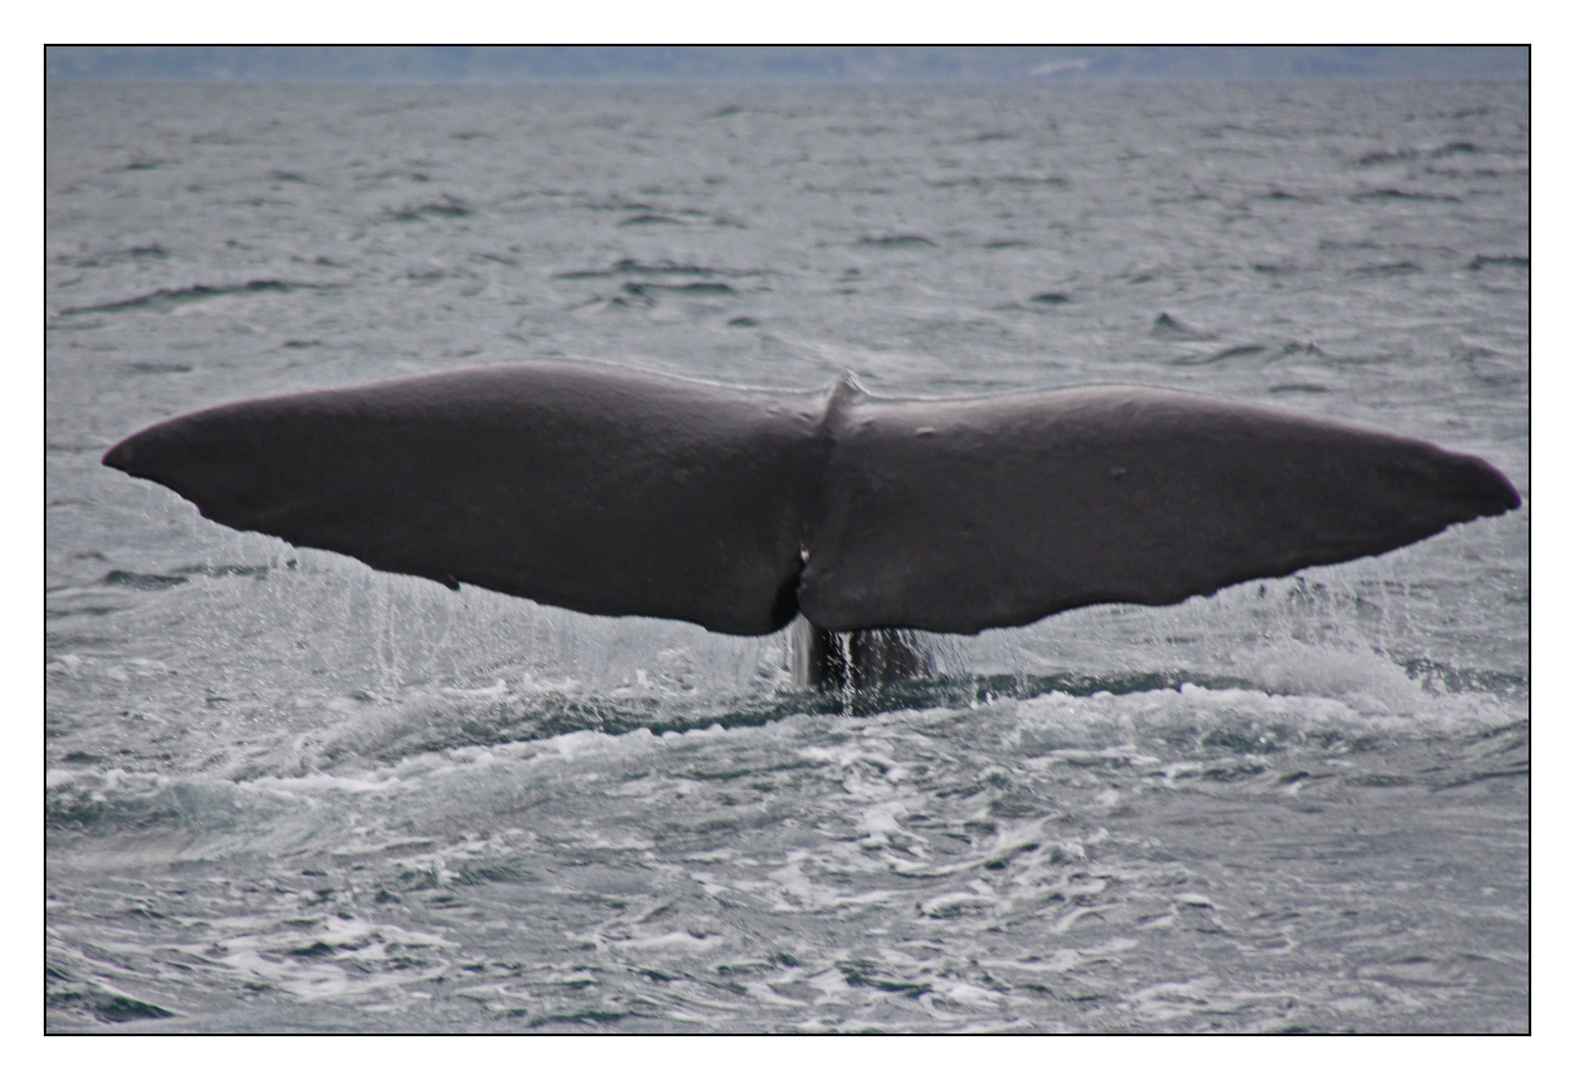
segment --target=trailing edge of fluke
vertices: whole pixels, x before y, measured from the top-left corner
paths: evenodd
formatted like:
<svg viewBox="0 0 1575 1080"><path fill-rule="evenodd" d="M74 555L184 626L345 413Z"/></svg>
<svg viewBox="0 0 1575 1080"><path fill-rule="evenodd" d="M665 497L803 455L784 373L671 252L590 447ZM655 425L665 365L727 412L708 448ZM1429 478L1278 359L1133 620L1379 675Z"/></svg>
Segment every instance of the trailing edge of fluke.
<svg viewBox="0 0 1575 1080"><path fill-rule="evenodd" d="M350 555L377 569L477 586L591 614L661 616L740 636L775 632L799 614L832 632L889 627L960 633L1029 623L1059 611L1104 602L1166 605L1244 581L1386 552L1466 521L1519 507L1516 489L1489 463L1415 439L1189 393L1128 386L1093 387L958 400L899 400L870 397L848 375L820 393L737 390L596 364L538 362L459 371L222 405L153 425L112 447L103 463L172 488L216 522Z"/></svg>

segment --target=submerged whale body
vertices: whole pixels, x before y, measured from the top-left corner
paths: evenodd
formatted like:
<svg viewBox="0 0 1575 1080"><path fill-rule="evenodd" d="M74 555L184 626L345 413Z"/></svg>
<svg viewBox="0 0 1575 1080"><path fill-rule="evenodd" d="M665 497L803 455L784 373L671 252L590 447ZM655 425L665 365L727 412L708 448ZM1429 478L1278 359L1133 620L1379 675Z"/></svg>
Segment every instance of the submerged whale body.
<svg viewBox="0 0 1575 1080"><path fill-rule="evenodd" d="M801 614L825 632L897 628L968 634L1028 623L1067 609L1111 601L1163 606L1240 582L1390 551L1462 522L1519 507L1516 489L1486 461L1402 436L1195 394L1129 386L1093 387L958 400L899 400L870 397L847 375L825 391L802 393L731 389L594 364L542 362L467 370L227 404L158 423L113 446L103 463L172 488L215 522L353 556L376 569L483 587L591 614L671 617L735 636L773 633Z"/></svg>

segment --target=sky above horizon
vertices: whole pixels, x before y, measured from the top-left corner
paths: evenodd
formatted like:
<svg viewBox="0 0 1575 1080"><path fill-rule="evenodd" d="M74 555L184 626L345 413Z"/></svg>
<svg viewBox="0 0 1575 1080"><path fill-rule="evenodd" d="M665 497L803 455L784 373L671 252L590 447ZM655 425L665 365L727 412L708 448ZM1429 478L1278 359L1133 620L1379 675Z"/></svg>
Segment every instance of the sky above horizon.
<svg viewBox="0 0 1575 1080"><path fill-rule="evenodd" d="M1340 79L1527 79L1530 73L1530 48L1521 46L536 46L47 46L44 70L49 81L269 83L300 82L502 84L556 82L623 83L818 83L849 84L915 83L1114 82Z"/></svg>

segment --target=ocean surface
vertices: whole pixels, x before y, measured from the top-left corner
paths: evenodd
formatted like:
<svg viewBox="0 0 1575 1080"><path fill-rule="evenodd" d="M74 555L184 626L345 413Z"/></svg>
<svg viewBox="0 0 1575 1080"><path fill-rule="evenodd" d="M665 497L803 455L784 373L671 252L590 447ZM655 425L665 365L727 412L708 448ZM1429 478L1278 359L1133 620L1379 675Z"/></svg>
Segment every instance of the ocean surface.
<svg viewBox="0 0 1575 1080"><path fill-rule="evenodd" d="M851 370L876 395L950 396L1116 382L1196 390L1420 436L1494 461L1528 498L1529 98L1521 83L1303 83L1077 88L410 88L57 85L47 91L47 1027L53 1031L1525 1031L1529 1025L1529 509L1457 527L1405 550L1156 609L1103 605L972 638L931 636L935 677L873 692L816 695L792 687L785 635L735 639L676 622L584 616L478 590L373 572L350 559L216 526L171 492L100 466L105 448L155 420L226 400L530 358L587 358L741 386L811 389Z"/></svg>

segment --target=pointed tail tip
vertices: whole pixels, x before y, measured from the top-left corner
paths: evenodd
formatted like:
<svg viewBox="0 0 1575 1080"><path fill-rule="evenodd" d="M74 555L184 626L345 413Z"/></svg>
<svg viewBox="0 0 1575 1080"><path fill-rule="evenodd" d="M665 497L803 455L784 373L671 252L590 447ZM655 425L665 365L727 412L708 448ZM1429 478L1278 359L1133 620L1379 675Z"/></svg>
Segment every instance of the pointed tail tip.
<svg viewBox="0 0 1575 1080"><path fill-rule="evenodd" d="M101 458L102 464L130 474L135 456L132 445L135 440L135 435L122 440L109 449Z"/></svg>
<svg viewBox="0 0 1575 1080"><path fill-rule="evenodd" d="M172 463L172 459L164 443L157 437L149 437L149 432L145 429L121 440L104 453L101 459L103 465L116 469L133 477L153 480L164 483L163 477Z"/></svg>
<svg viewBox="0 0 1575 1080"><path fill-rule="evenodd" d="M1497 516L1519 508L1522 504L1522 498L1515 486L1499 469L1481 458L1471 457L1469 460L1476 497L1476 506L1479 516Z"/></svg>

